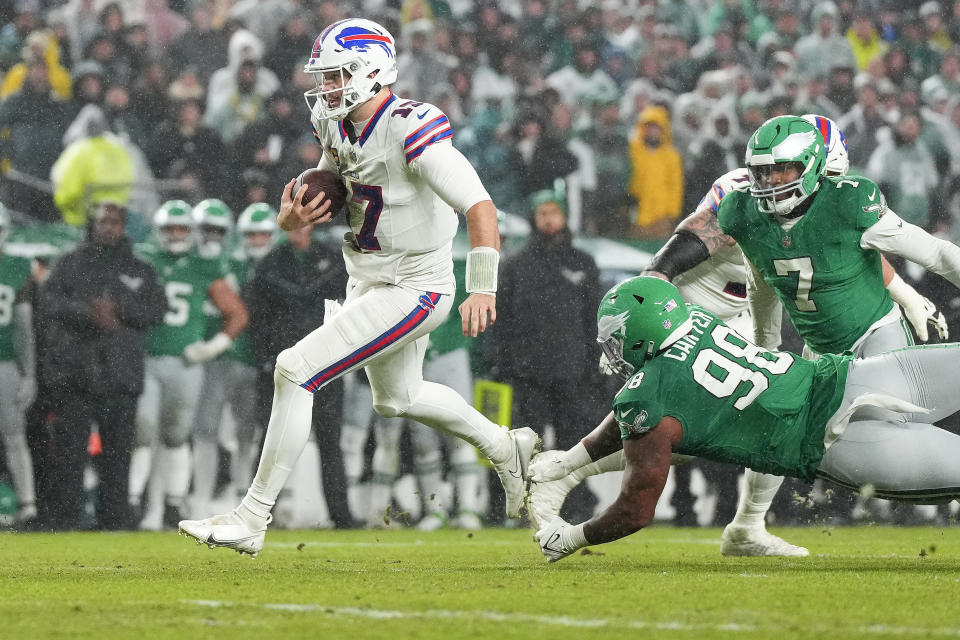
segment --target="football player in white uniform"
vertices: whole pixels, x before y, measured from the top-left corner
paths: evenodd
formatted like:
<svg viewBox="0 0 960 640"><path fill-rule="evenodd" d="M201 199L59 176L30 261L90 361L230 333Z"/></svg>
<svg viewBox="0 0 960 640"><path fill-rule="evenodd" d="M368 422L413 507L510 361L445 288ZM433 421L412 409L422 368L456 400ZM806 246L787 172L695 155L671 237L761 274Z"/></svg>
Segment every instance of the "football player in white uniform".
<svg viewBox="0 0 960 640"><path fill-rule="evenodd" d="M374 408L383 417L407 417L458 436L480 449L492 462L504 484L507 516L517 516L524 500L526 467L540 440L530 428L509 431L489 421L447 386L422 380L422 365L429 333L449 315L455 290L451 244L458 225L456 210L465 214L471 248L467 260L466 289L470 295L460 306L463 333L475 336L495 320L499 238L495 206L468 161L452 146L449 119L434 105L397 98L388 87L397 78L395 40L380 24L364 19L345 19L328 26L317 38L305 70L316 78L317 86L306 93L316 137L324 152L319 167L339 172L347 187L350 230L341 248L350 277L344 305L318 328L276 358L274 402L257 474L241 504L228 514L179 523L181 531L212 547L223 546L254 555L261 551L272 508L309 436L313 393L344 373L364 367L372 387ZM334 213L322 194L303 204L304 187L294 194L292 179L284 189L277 223L286 230L330 222Z"/></svg>
<svg viewBox="0 0 960 640"><path fill-rule="evenodd" d="M684 300L704 307L717 315L727 324L744 335L754 335L747 300L747 274L743 256L734 240L720 231L716 215L721 199L730 191L747 189L751 183L747 168L737 168L718 178L695 210L682 221L644 274L663 278L676 284ZM764 518L784 478L746 469L745 474L745 491L740 499L734 520L724 529L721 553L733 556L807 556L809 550L789 543L765 530ZM531 465L530 513L536 524L545 523L557 515L566 496L573 487L590 475L624 469L625 461L622 451L582 466L558 480L540 482L536 480L558 475L556 464L570 465L562 451L540 453ZM933 324L942 338L946 338L947 328L943 317L929 300L919 294L896 274L884 259L884 280L891 296L902 308L922 341L928 340L928 323ZM813 114L803 116L821 132L827 147L827 175L845 175L849 168L845 137L832 120Z"/></svg>

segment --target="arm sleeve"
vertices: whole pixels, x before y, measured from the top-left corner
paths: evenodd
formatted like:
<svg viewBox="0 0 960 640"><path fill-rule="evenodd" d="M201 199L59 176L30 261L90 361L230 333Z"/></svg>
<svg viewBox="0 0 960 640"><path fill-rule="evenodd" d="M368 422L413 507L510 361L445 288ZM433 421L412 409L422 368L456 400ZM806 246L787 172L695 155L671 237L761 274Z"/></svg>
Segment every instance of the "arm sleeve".
<svg viewBox="0 0 960 640"><path fill-rule="evenodd" d="M744 257L744 262L747 266L747 281L748 301L754 327L754 341L758 346L770 350L777 350L781 343L781 326L782 314L779 301L773 289L764 281L762 276L750 261Z"/></svg>
<svg viewBox="0 0 960 640"><path fill-rule="evenodd" d="M950 281L955 286L960 287L960 247L931 235L919 227L904 221L891 210L887 209L885 214L861 235L860 246L865 249L872 249L895 254L918 264Z"/></svg>
<svg viewBox="0 0 960 640"><path fill-rule="evenodd" d="M669 280L693 268L709 258L709 250L702 240L693 232L679 229L656 254L647 268L648 271L654 271L664 274Z"/></svg>
<svg viewBox="0 0 960 640"><path fill-rule="evenodd" d="M423 178L442 199L453 208L465 214L470 208L479 202L491 199L475 170L466 158L449 143L432 144L410 164L412 171Z"/></svg>

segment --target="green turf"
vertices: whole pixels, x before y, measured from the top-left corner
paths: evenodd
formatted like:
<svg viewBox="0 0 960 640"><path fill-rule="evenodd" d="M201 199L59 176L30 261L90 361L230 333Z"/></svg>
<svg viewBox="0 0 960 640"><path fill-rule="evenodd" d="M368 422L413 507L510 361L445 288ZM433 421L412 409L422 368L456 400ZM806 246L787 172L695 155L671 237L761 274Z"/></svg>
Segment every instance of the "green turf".
<svg viewBox="0 0 960 640"><path fill-rule="evenodd" d="M960 637L960 528L903 528L881 527L779 530L790 541L808 546L815 555L802 559L727 559L719 555L719 531L654 527L632 537L549 566L524 530L485 530L472 535L454 531L269 532L265 549L256 560L220 549L210 551L174 534L0 534L0 638L247 638L485 638L495 640L522 638L807 638Z"/></svg>

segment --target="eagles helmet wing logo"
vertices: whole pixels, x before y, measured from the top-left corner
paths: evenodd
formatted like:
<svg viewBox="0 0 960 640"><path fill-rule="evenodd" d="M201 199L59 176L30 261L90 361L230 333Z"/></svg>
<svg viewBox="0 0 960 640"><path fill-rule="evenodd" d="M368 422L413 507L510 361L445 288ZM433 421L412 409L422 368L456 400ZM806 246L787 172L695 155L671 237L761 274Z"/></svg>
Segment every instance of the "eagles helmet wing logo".
<svg viewBox="0 0 960 640"><path fill-rule="evenodd" d="M625 328L626 321L629 316L629 312L625 311L619 314L603 316L598 320L598 340L603 342L612 337L614 333Z"/></svg>

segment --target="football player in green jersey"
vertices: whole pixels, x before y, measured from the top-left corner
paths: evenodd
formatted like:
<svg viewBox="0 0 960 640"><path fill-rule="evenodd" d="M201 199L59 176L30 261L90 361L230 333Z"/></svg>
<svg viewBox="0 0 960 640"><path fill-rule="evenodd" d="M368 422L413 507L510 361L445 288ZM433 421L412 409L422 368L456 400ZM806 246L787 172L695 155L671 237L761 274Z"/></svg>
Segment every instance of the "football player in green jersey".
<svg viewBox="0 0 960 640"><path fill-rule="evenodd" d="M129 491L131 502L138 508L151 470L152 446L159 437L159 459L155 481L151 485L151 510L140 524L142 528L156 529L177 524L190 481L191 471L189 439L202 387L203 363L215 358L228 349L247 323L247 313L243 303L227 282L227 270L222 258L203 258L196 249L195 224L189 205L182 201L165 202L155 214L153 221L157 242L137 246L138 254L156 268L167 297L168 309L163 324L150 330L147 336L147 358L144 390L138 406L136 448L132 459ZM211 338L205 339L204 303L208 298L222 315L222 328Z"/></svg>
<svg viewBox="0 0 960 640"><path fill-rule="evenodd" d="M26 438L25 413L34 400L37 387L35 373L35 346L32 324L31 261L4 253L5 242L10 233L11 217L0 203L0 435L6 455L7 467L11 474L18 502L17 523L21 525L37 517L32 460Z"/></svg>
<svg viewBox="0 0 960 640"><path fill-rule="evenodd" d="M750 190L731 193L722 201L717 215L722 231L736 240L748 262L748 295L754 320L756 342L766 348L776 348L780 342L781 303L812 353L838 353L849 350L863 357L903 346L907 334L900 314L883 283L880 252L895 254L919 264L960 286L960 247L934 237L919 228L904 221L889 209L876 183L864 177L825 177L825 141L816 127L798 116L780 116L767 121L750 137L745 161L750 172Z"/></svg>
<svg viewBox="0 0 960 640"><path fill-rule="evenodd" d="M621 491L613 505L587 522L573 526L556 517L535 533L542 552L550 562L562 559L585 545L606 543L628 535L651 523L674 454L696 456L810 481L818 476L854 489L870 484L880 497L919 503L947 502L960 497L960 437L933 424L960 409L960 398L953 375L960 352L960 344L906 348L868 358L854 359L853 354L825 355L813 362L785 352L768 351L736 333L714 315L694 305L688 307L672 284L658 278L640 276L623 282L607 292L598 309L598 339L612 369L627 381L613 400L613 414L578 444L587 460L601 458L623 447L627 463Z"/></svg>
<svg viewBox="0 0 960 640"><path fill-rule="evenodd" d="M643 275L653 275L674 282L686 299L702 306L738 331L753 334L746 293L746 270L742 254L734 239L721 231L717 213L721 202L731 194L746 189L750 183L749 168L738 168L718 178L694 212L682 221L671 238L658 253ZM747 469L745 475L745 490L741 496L735 517L723 532L721 550L724 555L766 555L805 556L808 552L764 531L764 518L783 479ZM946 320L933 304L900 278L882 256L883 281L892 299L900 305L921 340L928 341L928 323L935 328L941 340L948 337ZM582 467L568 477L554 482L533 482L529 499L534 521L557 514L569 490L588 476L624 468L625 462L621 453ZM849 164L844 135L832 120L815 114L807 114L802 117L823 136L826 152L824 175L841 178L847 175ZM861 353L878 353L883 347L896 348L912 344L906 331L893 330L865 336L860 348ZM547 451L534 463L538 468L559 454Z"/></svg>
<svg viewBox="0 0 960 640"><path fill-rule="evenodd" d="M236 442L236 455L231 463L232 485L245 489L251 480L257 441L255 413L257 370L246 333L242 332L221 356L204 363L204 377L200 403L197 410L193 438L193 459L211 462L193 465L193 478L190 510L195 513L210 512L216 481L218 450L224 408L229 404L236 432L230 440ZM233 226L232 213L221 200L207 199L194 206L193 214L200 233L200 252L207 257L223 256L226 261L228 283L238 294L251 277L258 262L271 249L277 228L275 210L265 203L250 204L238 218L237 229L243 240L235 250L229 251L229 237ZM223 320L218 309L208 300L204 307L207 319L205 338L210 339L220 330Z"/></svg>

